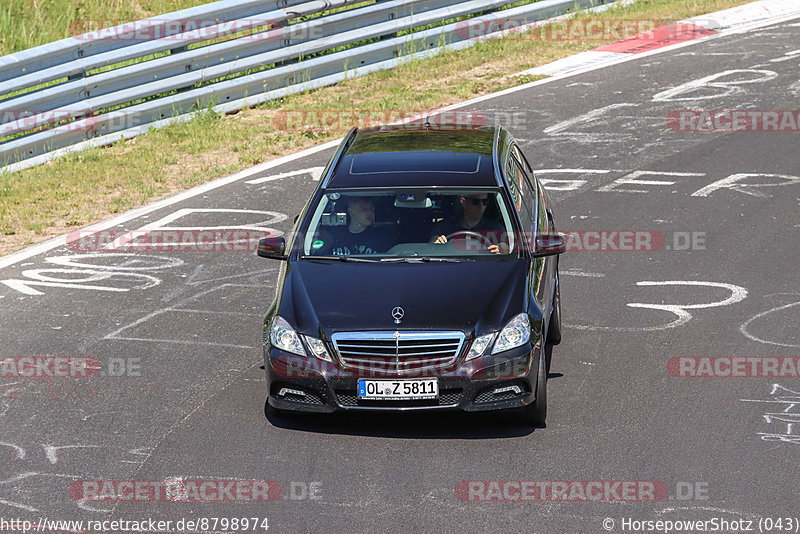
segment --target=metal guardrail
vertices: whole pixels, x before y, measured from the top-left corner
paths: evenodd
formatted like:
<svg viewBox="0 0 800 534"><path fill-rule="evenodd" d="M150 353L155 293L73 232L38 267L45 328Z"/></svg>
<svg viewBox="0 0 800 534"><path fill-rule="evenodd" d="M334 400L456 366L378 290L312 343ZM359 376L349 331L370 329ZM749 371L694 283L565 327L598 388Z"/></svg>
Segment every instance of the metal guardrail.
<svg viewBox="0 0 800 534"><path fill-rule="evenodd" d="M0 58L0 164L7 173L36 165L71 150L107 144L176 122L190 120L197 110L211 107L223 113L394 66L406 61L472 45L481 40L503 36L502 21L512 20L515 26L529 25L571 12L607 4L613 0L543 0L503 10L519 0L381 0L364 6L364 0L225 0L66 39ZM454 19L462 20L420 31L413 30Z"/></svg>

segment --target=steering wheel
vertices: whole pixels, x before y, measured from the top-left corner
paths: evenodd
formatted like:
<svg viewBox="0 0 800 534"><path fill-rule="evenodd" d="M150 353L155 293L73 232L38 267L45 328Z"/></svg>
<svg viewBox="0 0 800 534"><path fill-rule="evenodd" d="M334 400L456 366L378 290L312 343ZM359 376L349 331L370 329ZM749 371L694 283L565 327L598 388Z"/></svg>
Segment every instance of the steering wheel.
<svg viewBox="0 0 800 534"><path fill-rule="evenodd" d="M482 245L488 247L494 244L488 237L477 232L473 231L464 230L460 230L447 235L446 238L448 241L455 236L462 235L466 237L473 237L479 239Z"/></svg>

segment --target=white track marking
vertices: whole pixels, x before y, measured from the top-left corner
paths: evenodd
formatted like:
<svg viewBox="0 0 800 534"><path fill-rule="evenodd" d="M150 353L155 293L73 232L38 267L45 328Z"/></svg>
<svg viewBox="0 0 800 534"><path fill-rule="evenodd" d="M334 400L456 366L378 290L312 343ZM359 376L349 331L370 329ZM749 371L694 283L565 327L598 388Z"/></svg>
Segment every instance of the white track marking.
<svg viewBox="0 0 800 534"><path fill-rule="evenodd" d="M759 173L737 173L712 183L700 189L690 196L707 197L713 192L720 189L729 189L752 196L763 198L771 198L773 195L757 190L758 188L777 187L800 184L800 177L781 174ZM757 183L755 184L743 183L746 179L759 178L773 178L786 181L780 183Z"/></svg>
<svg viewBox="0 0 800 534"><path fill-rule="evenodd" d="M179 313L210 313L206 310L200 310L183 308L190 302L218 290L228 287L254 287L247 285L225 283L205 290L171 306L160 309L147 314L132 322L119 328L104 336L103 339L116 340L167 343L189 345L197 345L213 347L225 347L247 349L251 350L256 347L247 345L202 341L197 341L185 339L164 339L131 337L119 335L126 331L163 314L172 312ZM236 316L241 315L239 312L219 312L228 315Z"/></svg>
<svg viewBox="0 0 800 534"><path fill-rule="evenodd" d="M575 276L584 277L599 278L607 276L603 273L584 272L576 269L563 270L563 271L559 270L559 275Z"/></svg>
<svg viewBox="0 0 800 534"><path fill-rule="evenodd" d="M741 325L740 330L743 335L749 339L760 343L786 347L800 347L800 344L791 344L778 342L760 338L752 334L748 330L749 326L752 322L767 316L767 315L787 309L797 306L800 306L800 302L795 302L785 305L776 307L758 314L751 318Z"/></svg>
<svg viewBox="0 0 800 534"><path fill-rule="evenodd" d="M721 300L708 303L694 304L662 304L640 303L628 303L627 307L650 309L669 312L676 315L676 319L669 323L655 326L641 327L620 327L567 324L568 327L583 330L616 331L623 332L654 331L665 330L682 326L692 319L692 314L686 310L693 309L699 309L731 305L739 302L747 297L747 290L743 287L725 283L700 281L641 281L636 283L637 286L697 286L716 287L728 289L731 293L729 297Z"/></svg>
<svg viewBox="0 0 800 534"><path fill-rule="evenodd" d="M0 485L16 482L30 477L39 475L39 472L25 472L14 476L8 479L0 480ZM21 509L32 512L37 512L39 509L26 505L10 501L0 498L0 505L4 505L12 507Z"/></svg>
<svg viewBox="0 0 800 534"><path fill-rule="evenodd" d="M600 169L562 168L560 169L542 169L534 170L534 175L538 176L540 182L546 189L556 191L565 191L578 190L587 183L587 180L579 179L563 179L541 178L541 175L556 174L556 175L567 174L581 175L590 174L606 174L611 172L610 170Z"/></svg>
<svg viewBox="0 0 800 534"><path fill-rule="evenodd" d="M115 292L126 292L132 289L107 286L102 286L86 284L85 282L93 282L114 279L128 279L142 282L131 287L135 289L147 289L161 284L162 280L153 276L141 273L119 272L114 272L85 269L32 269L21 272L22 276L29 278L29 280L14 279L0 280L1 283L24 294L33 296L44 295L41 291L32 288L31 286L58 287L76 289ZM86 277L74 279L55 278L42 273L86 274Z"/></svg>
<svg viewBox="0 0 800 534"><path fill-rule="evenodd" d="M45 258L46 262L71 268L29 269L20 273L28 280L16 279L0 280L1 283L26 295L37 296L45 294L30 286L54 287L113 292L126 292L132 289L147 289L161 284L162 280L152 275L129 271L151 271L175 267L183 265L183 260L173 257L138 255L123 253L105 253L103 254L78 254ZM125 280L142 282L130 288L95 285L87 283L105 280ZM87 263L90 259L109 259L126 259L114 265ZM52 277L45 273L59 273L67 275L84 274L83 278L69 277ZM148 266L148 262L156 264Z"/></svg>
<svg viewBox="0 0 800 534"><path fill-rule="evenodd" d="M639 180L639 177L651 175L679 177L696 177L705 176L706 173L684 172L648 171L642 170L636 170L604 186L599 187L596 191L605 192L644 193L649 191L642 189L617 189L617 186L634 184L639 185L656 185L661 186L674 185L676 181L656 180Z"/></svg>
<svg viewBox="0 0 800 534"><path fill-rule="evenodd" d="M62 449L83 448L100 448L100 445L68 445L60 446L49 444L41 444L42 448L44 449L45 455L48 460L51 464L57 464L59 461L58 455L58 451Z"/></svg>
<svg viewBox="0 0 800 534"><path fill-rule="evenodd" d="M641 104L629 103L618 103L608 105L577 116L558 123L543 130L543 133L550 135L569 135L566 131L571 127L577 124L594 122L608 112L615 109L627 107L637 107Z"/></svg>
<svg viewBox="0 0 800 534"><path fill-rule="evenodd" d="M113 250L121 246L134 247L138 246L145 247L152 247L151 243L136 243L134 235L151 231L172 230L193 231L197 232L208 231L230 232L240 230L246 230L262 232L268 231L276 236L280 236L284 233L266 226L281 222L287 218L286 214L278 212L244 209L214 208L183 208L141 227L133 233L125 233L107 246L103 250ZM269 217L262 221L248 225L198 226L173 226L169 224L182 218L196 214L212 214L210 213L237 214L250 214ZM194 241L180 241L180 246L194 246L198 244Z"/></svg>
<svg viewBox="0 0 800 534"><path fill-rule="evenodd" d="M0 505L5 505L9 506L32 512L36 512L39 510L33 507L10 501L4 499L0 499Z"/></svg>
<svg viewBox="0 0 800 534"><path fill-rule="evenodd" d="M745 69L734 69L724 71L687 82L678 86L658 93L651 98L655 102L665 102L692 101L723 97L738 93L744 92L740 85L769 82L779 76L776 72L769 70ZM711 94L692 94L704 88L712 88L717 90ZM721 77L740 75L740 79L718 81ZM758 77L745 78L744 75L752 75L753 73Z"/></svg>
<svg viewBox="0 0 800 534"><path fill-rule="evenodd" d="M746 513L736 510L731 510L722 508L705 506L686 506L682 507L667 507L653 512L658 516L676 512L682 512L695 510L699 510L718 513L726 513L741 517L752 518L756 519L762 516L759 515Z"/></svg>
<svg viewBox="0 0 800 534"><path fill-rule="evenodd" d="M727 289L731 292L730 296L722 300L710 303L681 305L680 307L686 309L699 309L731 305L739 302L746 298L748 293L746 289L740 286L725 283L701 281L643 281L636 284L640 286L654 286L673 285L696 286L718 287Z"/></svg>
<svg viewBox="0 0 800 534"><path fill-rule="evenodd" d="M534 174L546 173L547 174L553 173L555 174L560 173L583 174L606 174L612 171L611 170L605 169L596 169L574 168L560 168L556 169L540 169L534 170Z"/></svg>
<svg viewBox="0 0 800 534"><path fill-rule="evenodd" d="M103 513L110 513L114 510L110 509L95 508L87 505L86 503L87 501L94 502L92 499L81 498L83 499L76 501L76 506L84 510L92 512Z"/></svg>
<svg viewBox="0 0 800 534"><path fill-rule="evenodd" d="M102 286L84 285L63 283L45 282L29 281L17 279L9 279L0 282L21 293L32 296L39 296L45 294L29 286L56 287L89 290L117 292L123 292L128 291L127 289Z"/></svg>
<svg viewBox="0 0 800 534"><path fill-rule="evenodd" d="M4 446L9 447L15 450L15 454L17 459L21 460L25 459L26 454L25 449L15 444L1 441L0 442L0 446Z"/></svg>
<svg viewBox="0 0 800 534"><path fill-rule="evenodd" d="M577 190L584 186L587 182L584 180L571 180L549 179L543 178L539 180L544 188L551 191L572 191Z"/></svg>
<svg viewBox="0 0 800 534"><path fill-rule="evenodd" d="M800 435L793 433L794 425L800 421L800 413L793 411L800 403L800 392L785 387L777 383L773 383L770 393L772 399L738 399L742 402L769 404L777 404L778 408L772 408L773 412L763 413L762 416L768 425L776 423L786 425L779 430L786 430L783 432L758 432L757 434L762 441L773 443L778 442L783 443L800 444Z"/></svg>
<svg viewBox="0 0 800 534"><path fill-rule="evenodd" d="M325 167L314 167L282 173L276 175L264 177L246 181L244 183L253 185L285 178L309 174L314 181L318 182Z"/></svg>
<svg viewBox="0 0 800 534"><path fill-rule="evenodd" d="M98 270L145 271L151 271L178 267L184 264L183 260L176 257L172 257L149 255L126 253L99 253L97 254L81 254L58 256L44 258L47 262L67 267L74 267ZM98 264L88 262L85 260L98 259L106 259L109 258L128 258L129 261L116 265ZM154 260L152 265L147 265L147 260Z"/></svg>

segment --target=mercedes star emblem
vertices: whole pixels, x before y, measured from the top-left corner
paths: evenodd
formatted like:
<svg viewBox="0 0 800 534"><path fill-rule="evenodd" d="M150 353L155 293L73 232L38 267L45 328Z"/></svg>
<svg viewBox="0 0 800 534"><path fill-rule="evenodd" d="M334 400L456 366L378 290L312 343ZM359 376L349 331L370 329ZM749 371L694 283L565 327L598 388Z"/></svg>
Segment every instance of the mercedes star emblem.
<svg viewBox="0 0 800 534"><path fill-rule="evenodd" d="M395 324L400 324L405 312L404 312L403 308L399 307L395 307L392 311L392 316L394 319Z"/></svg>

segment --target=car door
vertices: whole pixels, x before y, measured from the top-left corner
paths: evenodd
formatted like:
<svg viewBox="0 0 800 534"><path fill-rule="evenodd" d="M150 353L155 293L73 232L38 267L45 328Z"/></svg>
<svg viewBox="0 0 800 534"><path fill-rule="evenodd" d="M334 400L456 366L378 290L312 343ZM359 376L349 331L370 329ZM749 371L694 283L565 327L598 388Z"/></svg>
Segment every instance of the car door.
<svg viewBox="0 0 800 534"><path fill-rule="evenodd" d="M518 146L514 142L510 155L511 165L518 174L518 182L523 196L527 201L532 218L531 228L525 230L531 232L531 238L534 239L536 235L551 233L555 231L551 213L548 210L546 194L534 176L531 168ZM542 258L537 258L533 261L534 293L538 303L546 318L550 316L555 286L555 276L557 268L558 256L549 256Z"/></svg>
<svg viewBox="0 0 800 534"><path fill-rule="evenodd" d="M538 225L536 215L536 195L528 180L525 178L519 158L513 154L514 148L512 144L505 162L505 174L510 194L519 217L522 231L520 238L528 242L529 248L536 233ZM531 262L529 276L530 286L530 294L537 300L538 306L542 307L544 294L542 284L544 273L545 263L542 258L534 258Z"/></svg>

